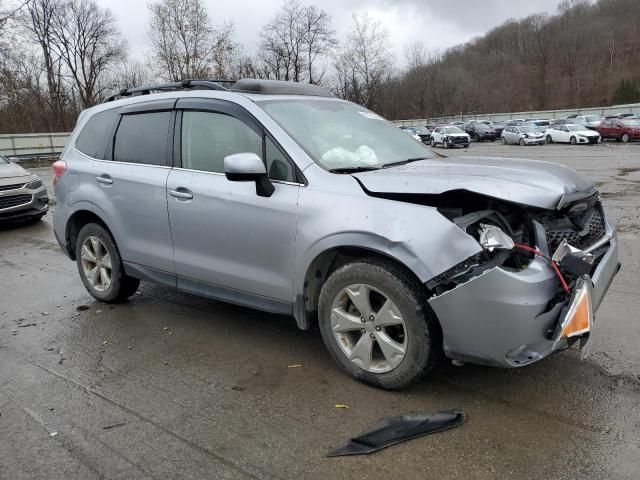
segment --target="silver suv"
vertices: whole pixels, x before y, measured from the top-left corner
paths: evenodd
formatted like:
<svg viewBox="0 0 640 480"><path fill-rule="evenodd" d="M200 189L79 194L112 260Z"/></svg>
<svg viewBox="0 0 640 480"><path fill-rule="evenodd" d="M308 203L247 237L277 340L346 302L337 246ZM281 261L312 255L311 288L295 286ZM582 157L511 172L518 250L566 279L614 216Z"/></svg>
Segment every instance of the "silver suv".
<svg viewBox="0 0 640 480"><path fill-rule="evenodd" d="M368 109L335 98L321 87L273 81L239 80L229 90L214 82L192 81L127 90L82 113L60 161L54 165L56 197L55 234L64 251L77 262L80 277L90 294L106 303L124 300L135 292L141 279L215 299L294 317L301 330L318 325L329 352L341 368L358 379L381 388L401 388L429 369L443 354L452 360L506 367L521 367L575 343L586 344L596 310L619 267L617 234L606 221L596 188L569 169L552 163L485 158L438 158L431 150Z"/></svg>

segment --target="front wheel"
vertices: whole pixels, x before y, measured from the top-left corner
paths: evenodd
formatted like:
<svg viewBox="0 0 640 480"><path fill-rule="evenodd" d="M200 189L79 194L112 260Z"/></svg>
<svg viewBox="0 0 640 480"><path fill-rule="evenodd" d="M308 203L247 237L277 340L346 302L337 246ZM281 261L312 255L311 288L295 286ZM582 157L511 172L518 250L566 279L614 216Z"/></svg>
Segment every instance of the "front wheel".
<svg viewBox="0 0 640 480"><path fill-rule="evenodd" d="M426 302L426 298L419 285L404 271L392 264L372 259L358 261L345 265L332 273L322 288L319 301L319 322L323 340L332 357L343 370L357 379L371 385L386 389L397 389L405 387L432 367L441 355L441 334L434 314Z"/></svg>
<svg viewBox="0 0 640 480"><path fill-rule="evenodd" d="M519 141L519 145L521 146L525 146L525 142L524 139L521 138Z"/></svg>
<svg viewBox="0 0 640 480"><path fill-rule="evenodd" d="M576 145L577 143L577 141L575 137L573 135L570 139L570 144L572 145Z"/></svg>
<svg viewBox="0 0 640 480"><path fill-rule="evenodd" d="M553 142L552 136L551 135L547 135L546 138L546 143L548 144L552 144Z"/></svg>
<svg viewBox="0 0 640 480"><path fill-rule="evenodd" d="M78 270L82 281L86 289L95 298L106 303L115 303L125 300L137 291L140 281L125 274L123 265L116 245L110 233L100 225L93 222L82 227L78 235L76 246L76 258Z"/></svg>
<svg viewBox="0 0 640 480"><path fill-rule="evenodd" d="M433 138L430 140L430 144L432 148L435 148L436 144L435 140Z"/></svg>
<svg viewBox="0 0 640 480"><path fill-rule="evenodd" d="M628 143L630 140L630 135L628 133L624 133L621 138L621 141L624 143Z"/></svg>

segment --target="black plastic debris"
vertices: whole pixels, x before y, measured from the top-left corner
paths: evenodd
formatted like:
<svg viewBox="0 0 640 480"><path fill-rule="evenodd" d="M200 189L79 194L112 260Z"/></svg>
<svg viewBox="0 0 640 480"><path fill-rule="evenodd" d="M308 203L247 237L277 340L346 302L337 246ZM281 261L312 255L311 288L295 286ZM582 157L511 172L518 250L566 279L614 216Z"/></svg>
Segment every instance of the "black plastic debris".
<svg viewBox="0 0 640 480"><path fill-rule="evenodd" d="M453 428L462 424L465 419L465 413L459 410L451 410L439 412L405 415L397 417L390 417L382 420L370 430L351 439L343 446L328 453L327 457L368 454L398 443L428 434Z"/></svg>

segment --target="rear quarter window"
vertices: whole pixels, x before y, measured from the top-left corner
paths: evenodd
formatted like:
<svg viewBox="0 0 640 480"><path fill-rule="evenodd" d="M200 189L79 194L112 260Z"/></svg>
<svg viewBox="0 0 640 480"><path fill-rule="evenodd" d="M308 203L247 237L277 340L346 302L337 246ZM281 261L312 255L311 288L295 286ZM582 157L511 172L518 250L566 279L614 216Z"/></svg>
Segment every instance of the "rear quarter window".
<svg viewBox="0 0 640 480"><path fill-rule="evenodd" d="M106 151L109 138L113 131L113 128L118 118L119 108L99 112L95 114L88 120L77 138L75 146L77 150L90 157L98 159L106 159Z"/></svg>
<svg viewBox="0 0 640 480"><path fill-rule="evenodd" d="M167 149L171 116L171 111L140 113L123 115L115 135L113 161L163 166L167 165Z"/></svg>

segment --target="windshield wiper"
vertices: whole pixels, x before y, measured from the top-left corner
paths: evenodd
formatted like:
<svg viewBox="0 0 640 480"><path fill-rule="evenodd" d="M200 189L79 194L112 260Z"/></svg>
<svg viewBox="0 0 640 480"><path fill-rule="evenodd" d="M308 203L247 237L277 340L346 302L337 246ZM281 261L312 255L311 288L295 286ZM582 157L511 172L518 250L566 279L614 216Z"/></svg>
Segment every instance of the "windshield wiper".
<svg viewBox="0 0 640 480"><path fill-rule="evenodd" d="M329 172L334 173L353 173L370 171L379 170L381 167L365 166L355 166L351 167L344 167L329 169Z"/></svg>
<svg viewBox="0 0 640 480"><path fill-rule="evenodd" d="M382 169L383 168L387 168L396 166L403 165L414 162L423 160L427 160L432 159L429 157L414 157L416 158L411 158L404 160L399 161L390 163L383 165Z"/></svg>

